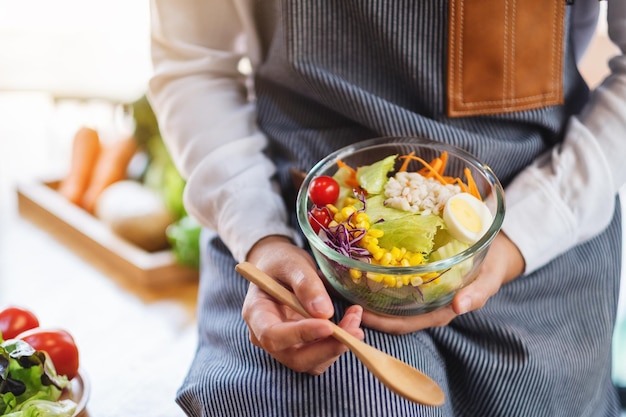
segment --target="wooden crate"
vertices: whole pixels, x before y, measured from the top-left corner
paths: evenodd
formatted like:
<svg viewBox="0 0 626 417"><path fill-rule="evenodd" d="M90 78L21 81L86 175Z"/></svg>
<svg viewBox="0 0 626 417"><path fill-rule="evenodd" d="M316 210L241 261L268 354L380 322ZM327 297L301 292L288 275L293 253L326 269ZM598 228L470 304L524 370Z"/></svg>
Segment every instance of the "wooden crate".
<svg viewBox="0 0 626 417"><path fill-rule="evenodd" d="M108 274L114 274L123 279L142 285L156 287L198 280L198 269L183 266L177 263L171 250L148 252L131 243L112 232L109 227L87 212L68 201L55 191L60 181L43 181L21 184L17 186L18 208L20 215L52 234L62 242Z"/></svg>

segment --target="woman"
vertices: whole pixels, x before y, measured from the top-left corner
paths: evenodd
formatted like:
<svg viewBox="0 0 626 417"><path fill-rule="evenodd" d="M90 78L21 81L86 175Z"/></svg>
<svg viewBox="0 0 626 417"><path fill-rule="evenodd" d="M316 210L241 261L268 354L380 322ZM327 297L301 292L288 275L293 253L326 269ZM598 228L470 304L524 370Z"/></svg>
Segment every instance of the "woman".
<svg viewBox="0 0 626 417"><path fill-rule="evenodd" d="M598 1L578 0L567 6L565 0L486 1L436 0L386 2L382 0L252 1L152 0L152 34L155 71L148 90L165 140L187 184L185 199L188 211L216 234L205 234L199 301L199 343L196 357L176 400L192 416L381 416L385 415L470 416L618 416L617 394L610 380L610 352L620 273L621 233L617 190L626 180L622 160L626 150L626 57L611 60L612 74L591 94L575 67L598 21ZM479 278L456 295L450 307L412 318L381 317L329 296L298 233L293 212L295 189L289 174L291 168L305 170L332 151L355 141L393 135L423 136L462 147L490 165L505 187L508 208L502 232L495 239ZM441 385L448 401L441 407L424 407L395 396L373 378L343 346L330 337L331 316L348 332L424 371ZM292 289L314 319L299 318L233 272L237 262L250 261ZM608 0L609 31L615 44L626 50L626 4L621 0ZM241 70L244 56L252 63L250 74Z"/></svg>

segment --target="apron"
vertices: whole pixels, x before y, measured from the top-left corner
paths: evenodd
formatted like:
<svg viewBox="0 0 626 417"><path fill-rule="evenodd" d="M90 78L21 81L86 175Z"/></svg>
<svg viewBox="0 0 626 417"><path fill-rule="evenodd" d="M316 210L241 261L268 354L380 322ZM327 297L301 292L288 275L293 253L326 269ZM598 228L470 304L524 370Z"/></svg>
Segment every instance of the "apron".
<svg viewBox="0 0 626 417"><path fill-rule="evenodd" d="M454 319L448 326L397 336L366 329L365 341L425 372L443 388L447 401L440 407L421 406L400 398L379 383L349 351L319 377L292 371L249 342L247 328L241 317L241 307L249 284L234 272L236 262L218 237L203 239L198 311L199 341L195 358L176 400L189 416L479 416L526 417L619 416L619 404L611 379L611 341L617 302L621 260L621 226L619 203L612 223L602 234L557 258L543 268L507 284L479 310ZM543 103L526 108L483 109L475 114L448 111L450 8L446 0L316 0L258 1L255 15L263 47L263 61L254 78L260 127L271 140L267 152L278 167L277 176L295 228L295 190L290 177L290 167L307 170L333 150L357 141L380 136L423 136L462 147L490 165L505 187L517 173L548 148L561 141L565 122L584 102L589 91L578 73L569 44L564 41L561 66L562 81L558 89L568 105ZM346 305L339 299L335 300L336 317L342 317ZM568 39L568 16L563 17L563 39ZM506 17L518 16L508 9Z"/></svg>

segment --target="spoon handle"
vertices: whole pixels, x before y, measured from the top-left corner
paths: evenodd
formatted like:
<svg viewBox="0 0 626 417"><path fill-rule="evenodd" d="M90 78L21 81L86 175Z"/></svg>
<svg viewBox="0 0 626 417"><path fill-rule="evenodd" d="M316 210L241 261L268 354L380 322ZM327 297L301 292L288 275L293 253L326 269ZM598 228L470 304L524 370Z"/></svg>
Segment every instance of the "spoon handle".
<svg viewBox="0 0 626 417"><path fill-rule="evenodd" d="M236 266L235 270L245 278L253 283L280 302L306 318L310 318L311 316L304 308L294 294L274 279L249 262L244 262L237 265Z"/></svg>

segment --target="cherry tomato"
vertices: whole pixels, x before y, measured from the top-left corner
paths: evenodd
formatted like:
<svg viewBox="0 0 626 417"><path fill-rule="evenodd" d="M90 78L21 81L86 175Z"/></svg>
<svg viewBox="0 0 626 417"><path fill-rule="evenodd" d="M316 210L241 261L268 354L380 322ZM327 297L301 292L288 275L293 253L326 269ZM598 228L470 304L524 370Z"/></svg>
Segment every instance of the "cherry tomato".
<svg viewBox="0 0 626 417"><path fill-rule="evenodd" d="M324 206L328 204L334 204L339 196L340 188L336 180L329 176L318 176L312 180L309 186L308 193L310 200L317 206Z"/></svg>
<svg viewBox="0 0 626 417"><path fill-rule="evenodd" d="M34 349L46 352L50 358L58 374L67 376L68 379L72 379L78 374L79 362L79 353L73 337L67 331L60 329L50 329L34 328L21 333L17 338L29 343Z"/></svg>
<svg viewBox="0 0 626 417"><path fill-rule="evenodd" d="M329 209L325 207L313 207L308 214L308 219L311 226L317 234L322 226L327 227L331 221L332 217Z"/></svg>
<svg viewBox="0 0 626 417"><path fill-rule="evenodd" d="M0 336L5 340L14 338L21 333L25 331L39 326L39 322L35 314L28 310L23 308L13 306L3 309L0 313Z"/></svg>

